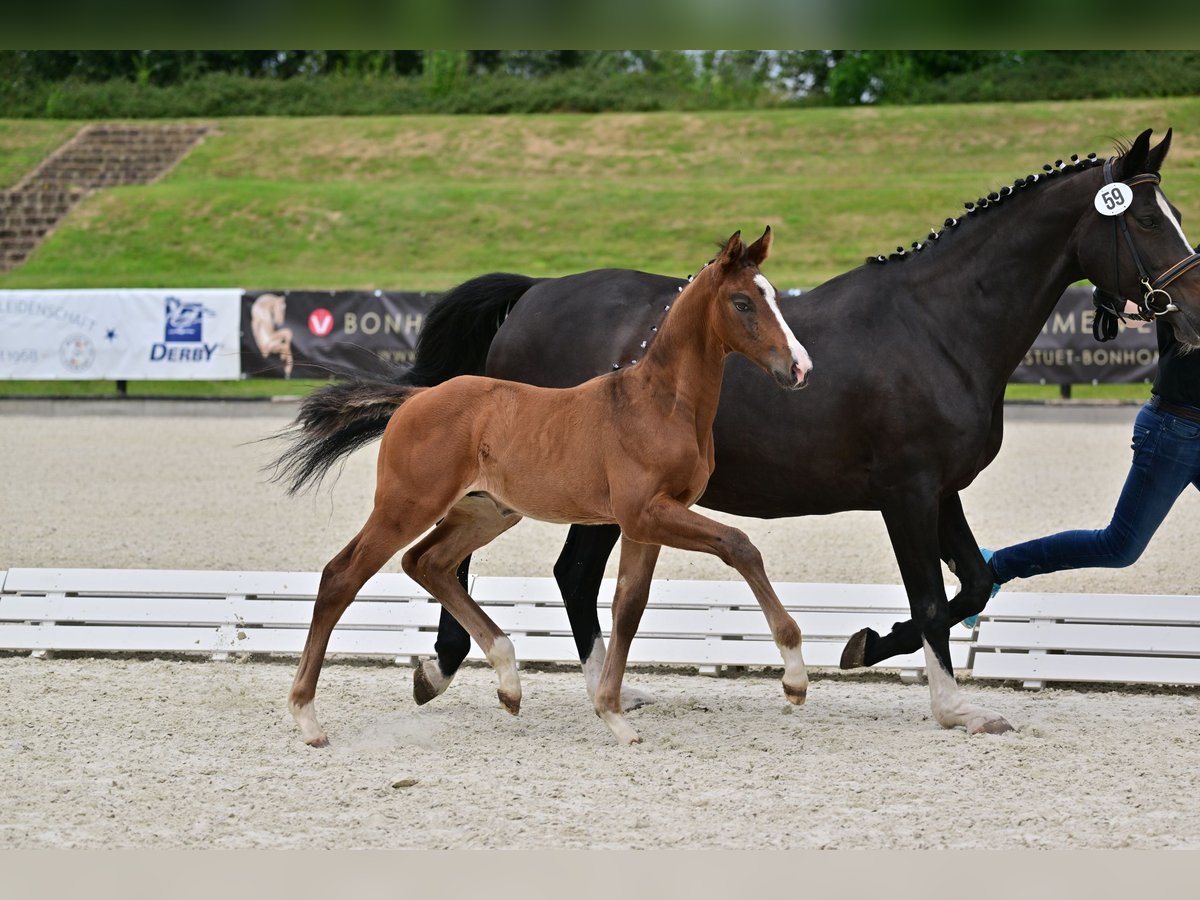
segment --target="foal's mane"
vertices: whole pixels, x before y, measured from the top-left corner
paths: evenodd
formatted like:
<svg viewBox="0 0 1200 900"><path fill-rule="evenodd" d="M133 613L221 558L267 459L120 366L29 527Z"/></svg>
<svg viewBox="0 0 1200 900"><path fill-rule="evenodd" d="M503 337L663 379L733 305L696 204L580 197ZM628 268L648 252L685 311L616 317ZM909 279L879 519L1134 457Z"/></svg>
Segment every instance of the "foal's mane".
<svg viewBox="0 0 1200 900"><path fill-rule="evenodd" d="M965 215L946 218L941 229L931 230L925 241L914 241L909 249L899 246L891 254L870 256L865 259L867 263L881 264L902 261L931 248L948 232L957 227L968 218L979 218L1018 193L1104 164L1104 160L1097 157L1093 152L1082 158L1075 154L1067 161L1060 159L1042 166L1042 171L1017 179L1010 185L1006 185L975 200L964 202ZM1117 159L1123 158L1130 151L1130 145L1122 141L1116 141Z"/></svg>

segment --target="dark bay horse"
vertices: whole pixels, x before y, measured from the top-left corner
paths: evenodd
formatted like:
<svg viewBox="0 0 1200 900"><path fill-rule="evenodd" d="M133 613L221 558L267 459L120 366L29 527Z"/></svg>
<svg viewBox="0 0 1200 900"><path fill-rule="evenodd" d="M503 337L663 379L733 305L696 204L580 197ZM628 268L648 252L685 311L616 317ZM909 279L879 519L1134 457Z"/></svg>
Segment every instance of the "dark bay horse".
<svg viewBox="0 0 1200 900"><path fill-rule="evenodd" d="M843 668L869 665L925 646L934 718L946 727L962 724L970 731L1004 731L1004 718L966 703L954 683L947 640L951 624L984 608L991 583L958 497L1001 448L1004 387L1067 285L1086 278L1110 294L1144 300L1165 275L1184 271L1192 253L1156 180L1172 134L1152 149L1148 130L1108 167L1093 156L1056 163L966 205L966 212L909 249L878 257L782 305L785 317L820 364L805 395L775 394L758 372L738 358L730 359L714 431L717 467L699 504L709 508L763 519L874 508L883 514L914 617L882 636L867 628L850 640L842 656ZM463 372L479 372L547 386L569 386L604 371L626 366L652 346L663 310L685 281L627 270L601 270L551 280L496 273L471 280L444 296L426 319L413 369L397 375L399 382L430 384ZM613 526L573 527L554 572L563 593L590 692L594 692L605 655L595 605L605 562L620 533ZM443 612L436 654L418 670L413 694L423 703L445 689L470 648L467 634ZM1200 345L1200 282L1193 271L1171 286L1177 311L1163 309L1181 342ZM1116 218L1098 212L1097 195L1113 193L1110 179L1131 184L1129 210ZM382 420L345 437L338 451L345 454L379 436ZM947 604L940 560L946 561L960 581L960 592ZM324 470L301 466L292 471L294 489L319 477Z"/></svg>
<svg viewBox="0 0 1200 900"><path fill-rule="evenodd" d="M784 661L783 691L791 703L803 703L807 688L800 631L771 588L758 551L743 533L690 510L705 489L714 465L712 434L727 354L739 352L789 390L804 386L813 364L780 313L774 288L759 270L772 242L770 229L748 248L735 233L687 287L673 297L657 338L637 364L558 390L464 374L431 388L365 382L327 391L295 439L311 451L308 462L331 463L319 438L357 430L359 422L389 415L380 447L374 507L360 533L324 568L311 624L288 703L306 742L319 747L329 743L313 709L316 686L332 628L366 582L398 551L436 524L433 530L403 556L403 569L464 625L498 673L500 703L514 715L520 710L521 690L512 643L468 594L454 574L464 558L528 516L552 522L610 524L621 529L620 586L614 601L612 642L594 699L596 711L622 744L641 740L623 716L620 688L628 649L645 606L661 546L713 553L745 577L765 614Z"/></svg>

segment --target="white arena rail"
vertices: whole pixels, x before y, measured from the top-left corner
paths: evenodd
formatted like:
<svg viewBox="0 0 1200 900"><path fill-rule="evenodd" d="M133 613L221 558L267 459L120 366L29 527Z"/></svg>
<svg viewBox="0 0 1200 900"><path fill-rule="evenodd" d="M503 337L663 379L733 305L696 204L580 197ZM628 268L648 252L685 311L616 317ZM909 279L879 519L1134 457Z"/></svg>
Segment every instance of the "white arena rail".
<svg viewBox="0 0 1200 900"><path fill-rule="evenodd" d="M302 648L319 579L318 573L16 568L0 574L0 650L139 652L199 652L221 659L232 653L298 653ZM782 663L763 616L748 587L741 582L655 580L648 607L630 653L630 664L694 665L711 674L726 666L777 666ZM369 581L332 634L329 653L391 656L401 663L432 653L440 606L403 574L380 574ZM836 667L846 638L864 626L883 631L910 613L901 587L887 585L776 584L778 595L803 629L805 662L814 667ZM513 639L519 660L544 662L577 662L568 622L553 578L473 577L471 594ZM906 680L915 680L925 664L922 652L889 661ZM953 664L962 669L970 662L971 634L960 628L952 643ZM613 581L607 579L601 589L600 617L602 630L608 635ZM484 659L474 644L469 658Z"/></svg>
<svg viewBox="0 0 1200 900"><path fill-rule="evenodd" d="M978 628L971 668L974 678L1021 680L1026 687L1039 688L1049 681L1200 685L1200 597L1184 595L1105 595L1062 593L1005 593L990 601Z"/></svg>
<svg viewBox="0 0 1200 900"><path fill-rule="evenodd" d="M319 573L77 569L13 569L0 572L0 651L193 652L224 659L231 653L298 653L304 643ZM1200 685L1200 596L1054 594L1005 592L991 602L975 632L955 626L951 635L951 655L956 669L975 678L1018 681L1033 689L1052 681ZM781 660L750 590L743 582L657 580L630 655L630 663L689 665L711 674L727 666L779 666ZM328 652L391 657L402 664L432 653L441 607L404 574L379 574L369 581L333 632ZM883 633L910 614L903 590L896 585L778 583L775 590L803 630L805 663L816 668L836 668L847 637L866 626ZM575 662L578 658L554 579L474 576L470 585L473 596L513 639L520 660L542 662ZM916 680L925 665L922 652L888 661L904 680ZM613 581L605 580L600 593L600 627L608 635ZM474 644L469 658L483 660Z"/></svg>

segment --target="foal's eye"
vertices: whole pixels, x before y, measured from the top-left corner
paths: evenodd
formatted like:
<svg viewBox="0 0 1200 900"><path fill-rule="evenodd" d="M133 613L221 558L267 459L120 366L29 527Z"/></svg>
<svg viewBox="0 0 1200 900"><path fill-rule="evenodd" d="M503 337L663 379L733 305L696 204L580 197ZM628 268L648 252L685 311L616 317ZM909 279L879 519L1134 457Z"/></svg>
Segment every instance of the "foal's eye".
<svg viewBox="0 0 1200 900"><path fill-rule="evenodd" d="M752 306L748 297L743 294L735 294L732 299L733 304L739 312L746 312L750 310Z"/></svg>

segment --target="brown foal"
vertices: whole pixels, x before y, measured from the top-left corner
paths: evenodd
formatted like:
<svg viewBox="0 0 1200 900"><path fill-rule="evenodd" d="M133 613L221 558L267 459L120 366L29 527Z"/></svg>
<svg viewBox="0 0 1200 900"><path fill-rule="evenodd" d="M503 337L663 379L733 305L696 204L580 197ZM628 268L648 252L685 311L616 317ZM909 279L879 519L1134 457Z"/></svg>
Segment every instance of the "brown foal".
<svg viewBox="0 0 1200 900"><path fill-rule="evenodd" d="M429 389L380 385L376 397L361 402L396 405L380 444L374 507L361 532L324 568L312 620L288 702L306 743L321 747L329 743L313 709L315 690L331 631L364 583L399 550L437 523L401 560L405 572L438 599L469 632L498 673L500 703L516 715L522 695L512 643L461 586L455 575L461 561L527 516L558 523L617 523L623 532L610 645L594 700L595 709L621 743L641 740L622 714L621 686L628 650L644 609L660 548L666 546L714 554L744 576L763 610L784 661L783 690L791 703L803 703L808 681L801 653L801 632L771 588L758 551L744 533L689 510L702 493L714 468L712 432L727 354L742 353L790 390L804 386L812 363L780 314L774 288L758 268L769 252L770 228L748 248L736 232L675 300L645 356L635 364L568 389L549 389L466 375Z"/></svg>

